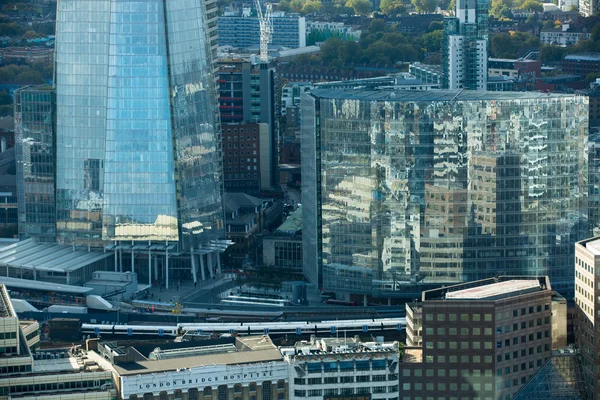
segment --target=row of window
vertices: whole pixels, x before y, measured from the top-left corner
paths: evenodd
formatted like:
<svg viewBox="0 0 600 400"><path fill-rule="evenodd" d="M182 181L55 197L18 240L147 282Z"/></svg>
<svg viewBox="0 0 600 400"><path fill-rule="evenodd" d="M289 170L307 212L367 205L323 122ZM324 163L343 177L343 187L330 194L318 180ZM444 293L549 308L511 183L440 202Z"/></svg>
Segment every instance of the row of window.
<svg viewBox="0 0 600 400"><path fill-rule="evenodd" d="M540 367L544 361L542 359L538 359L534 367L534 361L530 361L527 363L516 364L511 367L505 367L504 369L500 368L496 370L496 376L508 375L512 373L516 373L524 371L528 369L532 369L535 367Z"/></svg>
<svg viewBox="0 0 600 400"><path fill-rule="evenodd" d="M500 354L496 356L498 362L511 360L511 356L513 360L519 358L519 351L513 351L512 354L509 352L504 353L504 357ZM521 349L520 353L520 357L524 357L528 355L534 355L534 347L530 347L527 349ZM542 353L542 347L546 352L550 351L550 346L547 342L543 347L539 344L535 349L535 353L538 354Z"/></svg>
<svg viewBox="0 0 600 400"><path fill-rule="evenodd" d="M455 336L459 334L459 331L461 336L465 336L476 335L481 335L482 329L480 328L470 328L466 327L460 328L452 327L448 328L443 327L439 327L435 329L438 336L444 336L447 334L451 336ZM483 328L483 334L486 336L492 336L492 328ZM428 326L425 330L425 335L432 335L434 334L434 328Z"/></svg>
<svg viewBox="0 0 600 400"><path fill-rule="evenodd" d="M11 386L7 387L0 387L0 396L5 396L9 394L20 393L33 393L43 391L71 390L76 389L97 389L103 384L111 384L110 380L105 381L95 380L89 380L85 381L78 381L40 384Z"/></svg>
<svg viewBox="0 0 600 400"><path fill-rule="evenodd" d="M317 397L336 395L352 395L371 394L394 393L398 392L398 385L393 385L391 386L377 386L373 387L351 388L344 388L338 389L336 388L328 389L294 390L294 397Z"/></svg>
<svg viewBox="0 0 600 400"><path fill-rule="evenodd" d="M232 148L236 149L238 148L238 144L236 143L233 144L233 148L231 143L228 143L227 146L227 148L231 149ZM244 144L242 142L239 146L240 148L244 148ZM256 143L253 143L252 146L252 148L257 148ZM245 147L250 148L250 146L249 144Z"/></svg>
<svg viewBox="0 0 600 400"><path fill-rule="evenodd" d="M424 371L420 369L416 369L412 371L409 369L403 369L403 377L411 377L411 372L415 372L412 376L417 377L423 377L421 376L432 377L436 376L439 377L446 377L446 373L450 377L458 377L458 371L460 370L454 369L437 369L437 375L436 370L432 369L425 369ZM483 370L475 369L471 371L467 370L461 370L461 376L466 377L476 378L483 377L492 377L492 370Z"/></svg>
<svg viewBox="0 0 600 400"><path fill-rule="evenodd" d="M470 349L477 350L484 349L489 350L493 348L493 345L491 341L482 342L478 341L460 341L462 342L451 341L447 342L439 340L441 341L436 341L436 348L442 350L447 348L453 350L466 350ZM434 349L434 342L429 341L425 343L425 349Z"/></svg>
<svg viewBox="0 0 600 400"><path fill-rule="evenodd" d="M15 339L16 337L16 332L14 331L10 331L12 332L0 332L0 340L7 339Z"/></svg>
<svg viewBox="0 0 600 400"><path fill-rule="evenodd" d="M240 151L239 154L240 156L244 156L245 155L244 151ZM238 156L238 152L236 150L234 153L233 151L233 156ZM257 155L257 151L255 149L252 153L252 155ZM232 152L230 150L228 153L228 156L232 156ZM251 155L249 150L247 154L247 155Z"/></svg>
<svg viewBox="0 0 600 400"><path fill-rule="evenodd" d="M335 372L339 370L342 371L351 371L355 369L358 371L379 370L385 369L387 365L387 360L383 359L381 360L374 360L370 361L366 360L358 361L349 361L314 363L316 362L308 363L306 365L308 373Z"/></svg>
<svg viewBox="0 0 600 400"><path fill-rule="evenodd" d="M493 383L480 383L476 382L472 383L450 383L438 382L437 384L430 382L424 384L419 382L420 383L403 383L403 391L408 392L412 390L416 391L423 390L423 386L428 391L432 391L437 390L441 392L451 392L455 393L459 390L467 392L472 390L481 395L482 390L486 392L493 392Z"/></svg>
<svg viewBox="0 0 600 400"><path fill-rule="evenodd" d="M4 374L21 373L31 372L31 365L17 365L13 366L8 366L0 367L0 375Z"/></svg>
<svg viewBox="0 0 600 400"><path fill-rule="evenodd" d="M382 374L380 375L351 376L332 377L318 378L299 378L294 378L294 384L299 385L306 385L308 382L308 385L328 384L346 383L363 382L380 382L388 380L398 380L398 374Z"/></svg>
<svg viewBox="0 0 600 400"><path fill-rule="evenodd" d="M526 343L528 337L530 342L536 340L541 340L543 336L545 338L550 338L550 330L545 330L544 332L538 331L535 335L532 333L527 337L527 335L522 335L520 338L520 344ZM508 347L512 344L513 345L519 345L519 337L513 337L511 342L511 339L506 339L503 341L501 340L496 342L496 348Z"/></svg>
<svg viewBox="0 0 600 400"><path fill-rule="evenodd" d="M467 322L471 321L476 322L481 321L482 315L478 313L469 314L467 313L460 313L460 322ZM437 315L437 321L446 321L446 319L451 322L458 321L458 314L454 313L447 314L441 313ZM425 316L425 321L433 321L434 319L433 314L427 313ZM492 314L484 314L483 319L485 321L492 321Z"/></svg>

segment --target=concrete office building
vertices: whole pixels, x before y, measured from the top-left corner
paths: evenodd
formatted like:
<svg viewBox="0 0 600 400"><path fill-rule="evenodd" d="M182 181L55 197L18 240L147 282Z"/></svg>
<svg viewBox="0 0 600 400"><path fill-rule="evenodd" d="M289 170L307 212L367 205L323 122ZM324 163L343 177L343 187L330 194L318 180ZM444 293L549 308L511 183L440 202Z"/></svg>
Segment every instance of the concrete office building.
<svg viewBox="0 0 600 400"><path fill-rule="evenodd" d="M11 302L5 286L0 284L0 399L15 399L32 400L41 398L51 400L111 400L115 398L116 392L113 388L111 372L103 369L94 362L90 362L85 353L80 350L75 350L68 353L57 351L38 353L31 352L39 345L39 326L37 322L19 321Z"/></svg>
<svg viewBox="0 0 600 400"><path fill-rule="evenodd" d="M144 280L164 280L167 286L175 271L187 269L195 282L203 265L212 268L228 244L224 239L222 200L222 164L220 154L220 131L212 59L215 31L215 1L186 0L158 1L63 0L58 4L56 38L56 128L55 151L56 236L59 244L115 251L115 268L123 270L124 261ZM50 228L26 225L27 231L52 233ZM42 179L40 172L31 179ZM28 156L23 142L23 157Z"/></svg>
<svg viewBox="0 0 600 400"><path fill-rule="evenodd" d="M288 364L284 362L281 353L273 344L268 336L250 336L242 338L226 338L196 342L164 343L159 347L141 344L130 347L122 347L117 344L103 342L99 343L96 351L90 354L91 359L114 374L117 392L120 399L192 400L207 399L218 400L232 398L242 400L268 399L277 400L286 400L288 396Z"/></svg>
<svg viewBox="0 0 600 400"><path fill-rule="evenodd" d="M414 400L418 398L455 399L511 399L544 364L551 355L552 337L551 312L552 289L548 277L519 277L503 276L423 292L419 306L407 304L407 308L421 308L422 318L422 347L408 349L409 354L420 354L415 358L409 357L400 369L400 398ZM407 318L407 332L416 332L419 328L414 319Z"/></svg>
<svg viewBox="0 0 600 400"><path fill-rule="evenodd" d="M442 44L443 71L442 80L442 87L448 89L487 90L487 72L488 14L488 0L457 0L454 18L444 18L444 34Z"/></svg>
<svg viewBox="0 0 600 400"><path fill-rule="evenodd" d="M575 342L581 353L586 392L590 399L600 399L600 344L597 326L600 320L598 299L600 295L599 283L600 261L600 237L596 237L579 242L575 246L575 303L576 311L574 320Z"/></svg>
<svg viewBox="0 0 600 400"><path fill-rule="evenodd" d="M285 360L289 365L289 384L290 398L324 399L340 398L391 399L398 398L398 375L399 369L398 342L362 342L357 338L323 338L317 339L312 336L310 341L297 342L294 347L284 347L280 348Z"/></svg>
<svg viewBox="0 0 600 400"><path fill-rule="evenodd" d="M258 17L254 14L250 15L250 9L246 9L241 12L227 12L218 18L218 40L219 46L229 46L239 49L246 49L254 47L258 48L260 44L260 30ZM274 47L279 46L293 49L306 46L306 24L305 17L295 14L287 14L283 12L272 12L273 31L272 40L269 45Z"/></svg>
<svg viewBox="0 0 600 400"><path fill-rule="evenodd" d="M302 165L303 253L305 276L326 289L344 294L354 301L367 302L369 297L378 298L402 297L411 301L423 289L495 276L500 271L517 275L550 276L556 290L567 293L573 290L572 262L575 242L589 236L587 199L586 148L588 132L588 100L584 96L510 92L371 90L330 89L314 90L302 99Z"/></svg>

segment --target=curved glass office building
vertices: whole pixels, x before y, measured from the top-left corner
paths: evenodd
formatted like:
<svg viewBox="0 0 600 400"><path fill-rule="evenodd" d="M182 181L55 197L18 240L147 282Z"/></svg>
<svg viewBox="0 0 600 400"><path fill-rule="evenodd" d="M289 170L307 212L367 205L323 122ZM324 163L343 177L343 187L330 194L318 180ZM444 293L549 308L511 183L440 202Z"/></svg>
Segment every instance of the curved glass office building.
<svg viewBox="0 0 600 400"><path fill-rule="evenodd" d="M306 274L329 290L378 297L410 295L425 287L480 279L500 274L550 276L554 288L567 292L572 290L574 243L588 236L587 179L588 99L582 96L533 93L447 91L357 90L314 90L303 98L303 215L304 266Z"/></svg>
<svg viewBox="0 0 600 400"><path fill-rule="evenodd" d="M56 85L57 119L56 158L57 238L60 243L100 247L110 242L131 243L175 243L178 251L198 249L223 237L221 161L219 155L219 122L217 114L207 4L202 0L60 0L58 4L56 43Z"/></svg>

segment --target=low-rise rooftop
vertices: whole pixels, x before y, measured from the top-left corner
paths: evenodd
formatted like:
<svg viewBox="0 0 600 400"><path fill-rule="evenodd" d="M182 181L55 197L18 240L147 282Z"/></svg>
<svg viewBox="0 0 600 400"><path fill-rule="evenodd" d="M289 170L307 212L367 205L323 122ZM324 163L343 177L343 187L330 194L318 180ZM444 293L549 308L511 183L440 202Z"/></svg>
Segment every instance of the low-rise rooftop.
<svg viewBox="0 0 600 400"><path fill-rule="evenodd" d="M514 297L541 291L552 291L548 276L539 277L523 276L500 276L498 277L463 283L453 285L435 289L427 290L422 293L422 301L434 300L449 301L493 301L511 297Z"/></svg>
<svg viewBox="0 0 600 400"><path fill-rule="evenodd" d="M220 339L216 341L207 341L208 346L203 346L196 342L168 343L160 345L161 349L155 347L151 352L148 346L141 345L133 347L123 348L109 343L99 346L108 349L115 354L124 358L124 362L115 362L111 365L119 375L133 375L177 370L218 365L232 365L280 361L284 358L267 335ZM162 350L168 357L161 358L156 356ZM226 344L234 344L235 351L230 347ZM177 348L181 354L177 357ZM203 351L203 347L206 347L208 351Z"/></svg>
<svg viewBox="0 0 600 400"><path fill-rule="evenodd" d="M333 99L373 101L419 102L443 101L452 102L494 100L498 101L505 100L527 100L571 98L577 95L553 93L529 92L503 92L481 91L445 90L426 90L422 91L414 90L380 90L346 89L315 89L310 93L313 97L325 99Z"/></svg>
<svg viewBox="0 0 600 400"><path fill-rule="evenodd" d="M446 293L446 300L459 300L482 299L496 298L497 296L507 295L518 292L530 291L533 289L540 290L540 283L536 280L507 280L507 281L490 284Z"/></svg>

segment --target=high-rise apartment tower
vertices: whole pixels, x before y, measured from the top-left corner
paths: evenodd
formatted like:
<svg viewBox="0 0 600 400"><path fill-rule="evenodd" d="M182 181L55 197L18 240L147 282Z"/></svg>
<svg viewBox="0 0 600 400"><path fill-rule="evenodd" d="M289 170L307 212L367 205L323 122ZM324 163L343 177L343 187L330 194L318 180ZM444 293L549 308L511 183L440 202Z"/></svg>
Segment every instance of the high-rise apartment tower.
<svg viewBox="0 0 600 400"><path fill-rule="evenodd" d="M486 90L487 82L488 9L489 5L488 0L456 0L455 17L444 19L444 33L442 46L443 54L443 77L442 82L443 88L450 89Z"/></svg>

